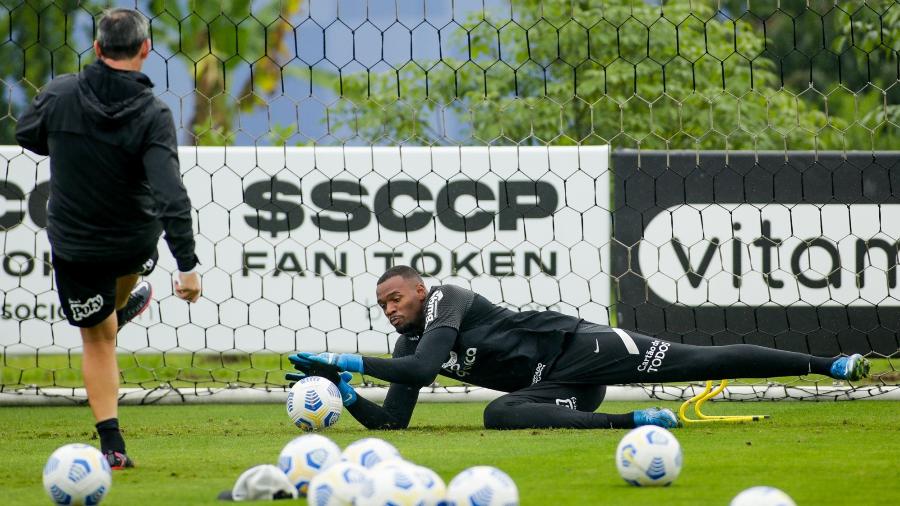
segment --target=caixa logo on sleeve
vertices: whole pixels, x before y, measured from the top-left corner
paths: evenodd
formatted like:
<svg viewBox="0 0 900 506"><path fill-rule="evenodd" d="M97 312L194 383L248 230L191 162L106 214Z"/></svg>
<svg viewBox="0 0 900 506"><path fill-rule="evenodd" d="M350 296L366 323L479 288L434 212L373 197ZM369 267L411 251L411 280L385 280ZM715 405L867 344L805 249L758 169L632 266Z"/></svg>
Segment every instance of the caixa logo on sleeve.
<svg viewBox="0 0 900 506"><path fill-rule="evenodd" d="M616 240L613 274L620 279L619 325L661 337L713 344L748 342L827 355L843 352L895 352L900 344L900 290L897 283L898 252L900 245L900 199L895 178L900 168L900 153L859 154L825 153L729 153L662 153L625 151L614 154L617 188L615 220Z"/></svg>

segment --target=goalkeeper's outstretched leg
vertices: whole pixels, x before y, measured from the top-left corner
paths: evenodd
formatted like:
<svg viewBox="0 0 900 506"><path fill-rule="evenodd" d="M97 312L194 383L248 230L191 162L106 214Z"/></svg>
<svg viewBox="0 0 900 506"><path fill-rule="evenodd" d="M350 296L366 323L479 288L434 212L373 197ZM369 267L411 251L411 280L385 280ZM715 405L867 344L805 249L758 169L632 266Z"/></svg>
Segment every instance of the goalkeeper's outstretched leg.
<svg viewBox="0 0 900 506"><path fill-rule="evenodd" d="M548 375L549 380L579 383L614 384L639 383L656 383L744 378L760 378L814 374L819 374L842 380L859 380L868 375L869 362L859 354L848 357L822 357L746 344L715 346L698 346L675 343L629 331L584 323L574 335Z"/></svg>
<svg viewBox="0 0 900 506"><path fill-rule="evenodd" d="M596 412L605 395L606 387L602 385L576 385L556 383L548 381L539 383L497 398L488 405L484 412L484 425L488 429L565 428L588 429L608 428L617 429L628 429L643 425L655 425L673 429L679 425L678 417L669 409L651 408L623 414L612 414Z"/></svg>

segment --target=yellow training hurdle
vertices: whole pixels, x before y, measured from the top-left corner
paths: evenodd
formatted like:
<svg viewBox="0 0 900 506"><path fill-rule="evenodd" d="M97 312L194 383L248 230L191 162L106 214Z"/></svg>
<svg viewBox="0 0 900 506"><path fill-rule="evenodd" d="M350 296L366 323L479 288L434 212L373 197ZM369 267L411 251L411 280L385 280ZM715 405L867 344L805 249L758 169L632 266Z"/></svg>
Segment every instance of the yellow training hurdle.
<svg viewBox="0 0 900 506"><path fill-rule="evenodd" d="M757 421L770 418L770 415L706 415L702 413L701 408L704 403L722 392L728 384L728 380L723 379L717 388L713 388L713 380L707 381L704 391L684 402L679 409L678 414L681 421L685 424L709 423L718 422L733 423ZM697 418L689 418L687 412L691 404L694 404L694 411Z"/></svg>

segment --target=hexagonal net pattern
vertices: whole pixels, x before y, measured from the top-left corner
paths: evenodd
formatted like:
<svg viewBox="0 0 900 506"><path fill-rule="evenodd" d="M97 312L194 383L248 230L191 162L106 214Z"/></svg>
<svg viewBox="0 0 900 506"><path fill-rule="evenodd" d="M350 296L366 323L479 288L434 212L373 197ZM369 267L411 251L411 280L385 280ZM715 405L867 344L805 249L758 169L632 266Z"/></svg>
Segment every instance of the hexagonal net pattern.
<svg viewBox="0 0 900 506"><path fill-rule="evenodd" d="M874 378L859 385L834 385L814 376L742 381L732 399L873 397L895 389L900 336L900 295L897 288L900 196L900 100L900 5L897 1L801 2L754 1L682 2L531 0L448 0L400 2L266 0L250 2L138 2L149 21L153 47L142 69L155 82L154 94L172 110L178 132L183 179L191 197L205 297L192 307L172 295L171 275L177 269L162 240L151 309L118 333L122 384L144 397L159 391L204 394L237 387L283 393L288 354L298 350L389 354L396 338L374 301L374 281L391 264L407 263L423 271L429 284L457 283L515 309L549 309L679 342L707 345L749 343L822 355L864 353L874 361ZM18 147L1 148L2 317L0 321L0 396L81 398L80 336L62 317L46 237L49 161ZM0 118L0 144L14 146L17 118L51 79L94 62L92 43L102 9L127 3L47 1L2 2L0 13L0 77L7 113ZM638 390L657 397L682 396L686 388L639 384ZM477 389L443 376L433 388Z"/></svg>

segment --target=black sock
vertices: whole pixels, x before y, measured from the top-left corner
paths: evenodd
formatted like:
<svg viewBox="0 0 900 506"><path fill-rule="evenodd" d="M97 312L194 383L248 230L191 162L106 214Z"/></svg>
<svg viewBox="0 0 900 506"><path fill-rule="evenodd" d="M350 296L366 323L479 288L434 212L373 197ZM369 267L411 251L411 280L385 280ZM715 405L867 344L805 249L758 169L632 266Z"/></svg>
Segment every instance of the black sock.
<svg viewBox="0 0 900 506"><path fill-rule="evenodd" d="M120 431L117 418L112 418L99 422L95 425L101 441L101 450L104 454L109 451L119 452L125 454L125 443Z"/></svg>
<svg viewBox="0 0 900 506"><path fill-rule="evenodd" d="M607 414L607 418L609 422L609 427L615 429L627 429L636 428L633 411L629 413L621 414Z"/></svg>
<svg viewBox="0 0 900 506"><path fill-rule="evenodd" d="M831 367L836 358L818 357L810 357L809 363L810 373L820 374L828 376L831 376Z"/></svg>

